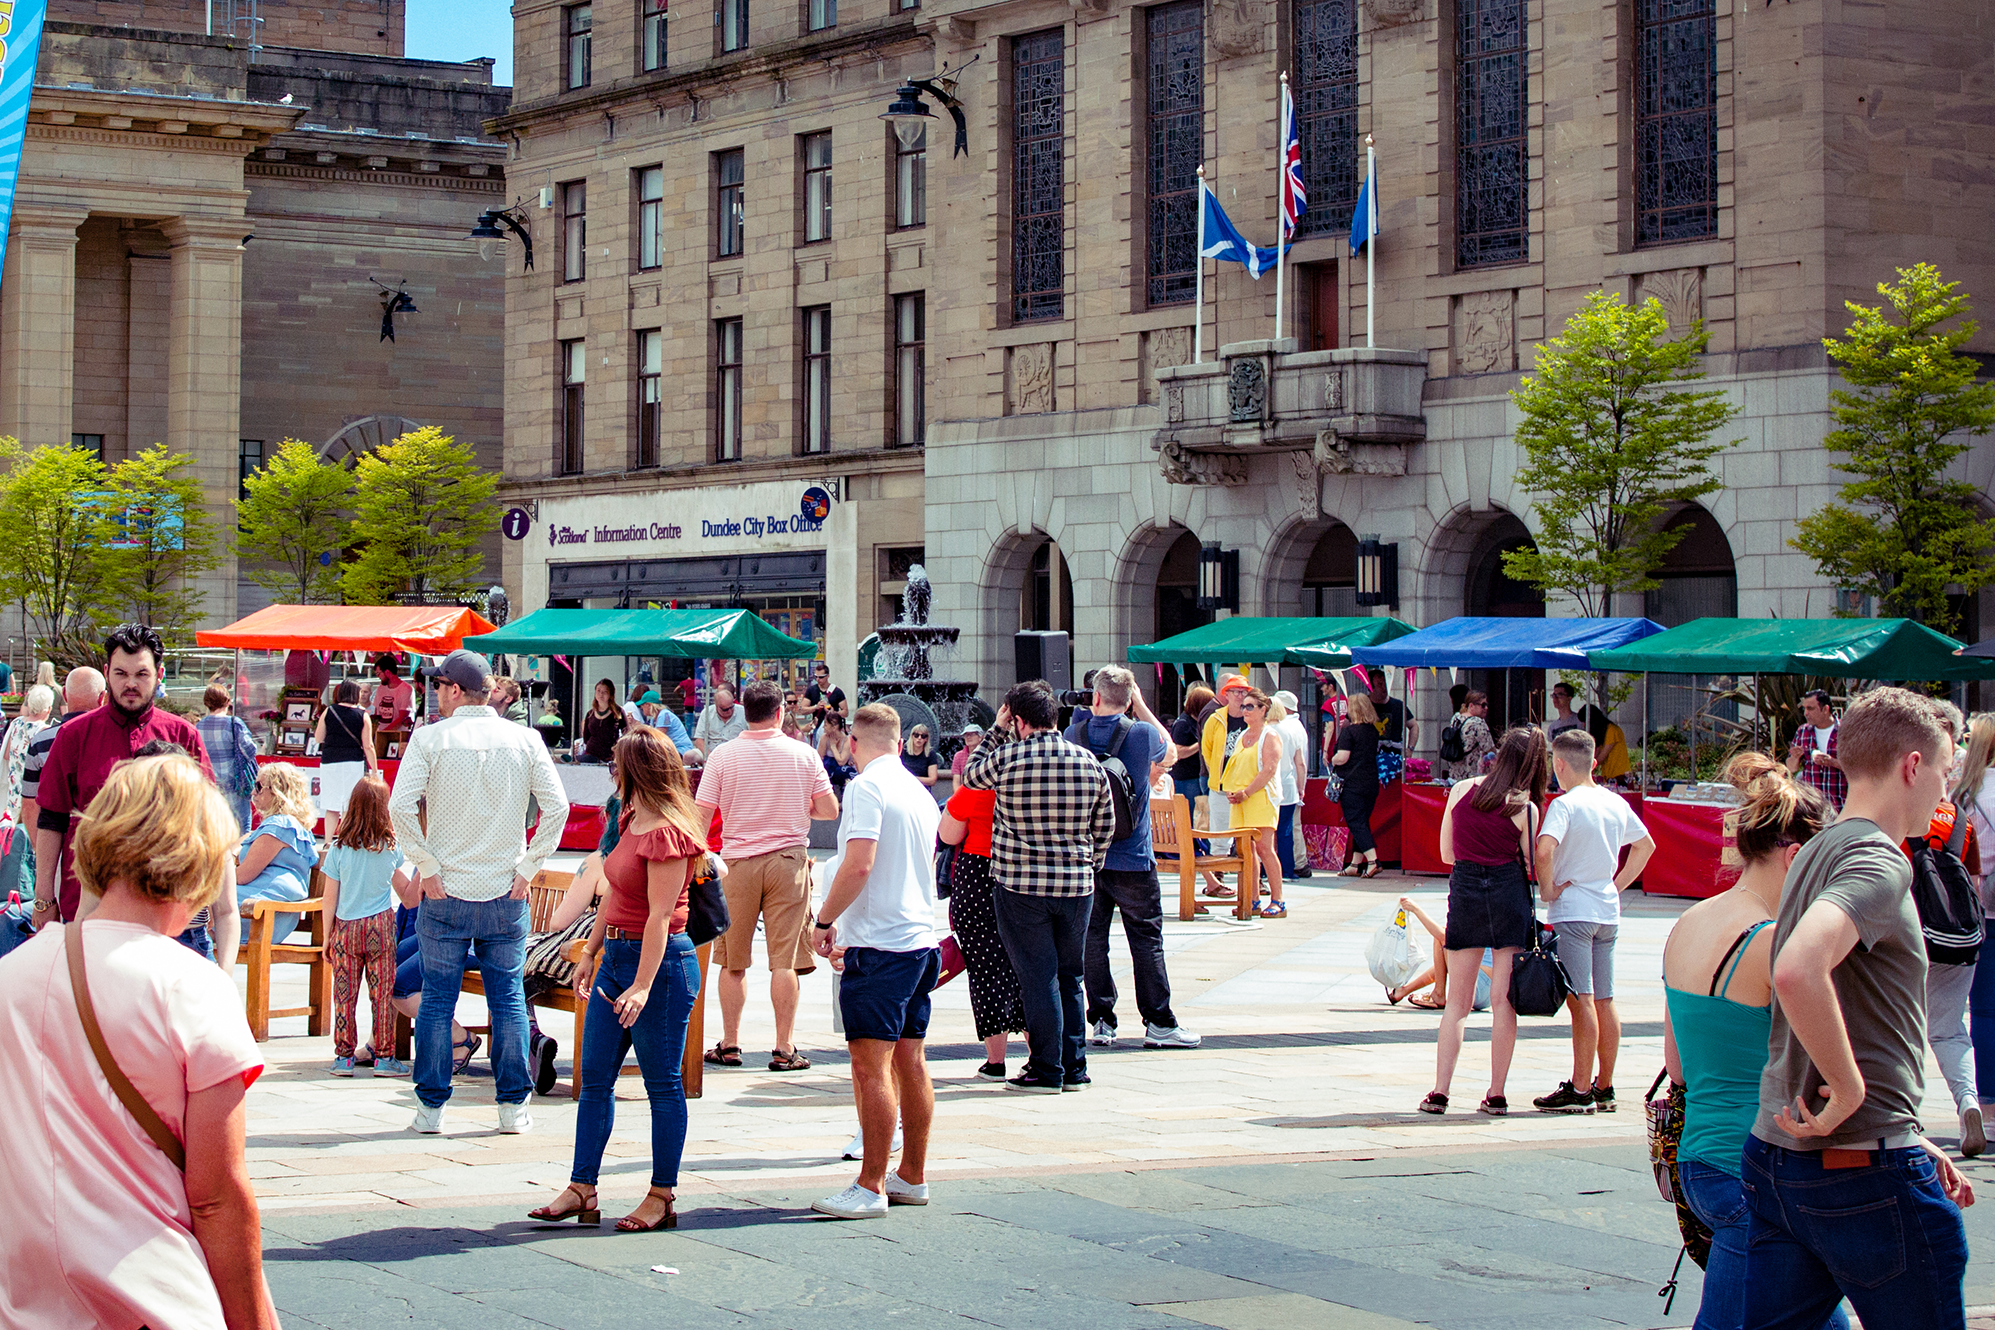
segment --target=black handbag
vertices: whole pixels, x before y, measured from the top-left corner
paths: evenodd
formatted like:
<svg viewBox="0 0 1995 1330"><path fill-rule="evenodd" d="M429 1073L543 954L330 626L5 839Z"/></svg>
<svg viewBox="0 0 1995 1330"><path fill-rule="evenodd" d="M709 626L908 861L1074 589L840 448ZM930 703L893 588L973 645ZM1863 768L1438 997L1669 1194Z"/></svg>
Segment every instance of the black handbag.
<svg viewBox="0 0 1995 1330"><path fill-rule="evenodd" d="M1553 929L1537 920L1534 913L1531 926L1532 936L1530 945L1513 959L1509 987L1511 1006L1521 1016L1551 1017L1561 1012L1571 992L1571 984L1553 945L1556 935ZM1526 885L1536 886L1534 855L1526 855ZM1530 836L1530 842L1535 848L1536 836Z"/></svg>
<svg viewBox="0 0 1995 1330"><path fill-rule="evenodd" d="M937 898L947 899L953 889L955 867L960 850L960 846L939 842L934 861L934 877Z"/></svg>
<svg viewBox="0 0 1995 1330"><path fill-rule="evenodd" d="M729 911L721 880L712 865L712 855L701 858L700 866L688 887L688 917L686 934L695 947L704 945L727 931L731 923Z"/></svg>

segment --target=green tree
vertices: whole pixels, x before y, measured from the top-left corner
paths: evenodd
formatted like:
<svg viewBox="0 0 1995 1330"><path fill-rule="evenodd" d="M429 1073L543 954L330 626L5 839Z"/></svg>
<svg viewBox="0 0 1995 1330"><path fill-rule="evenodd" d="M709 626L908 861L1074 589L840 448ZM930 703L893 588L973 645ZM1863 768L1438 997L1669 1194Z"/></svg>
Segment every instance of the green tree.
<svg viewBox="0 0 1995 1330"><path fill-rule="evenodd" d="M187 643L206 597L194 587L195 578L220 566L215 527L205 507L205 498L188 455L169 452L164 444L156 444L111 467L108 474L108 536L104 550L107 612L154 626L169 647Z"/></svg>
<svg viewBox="0 0 1995 1330"><path fill-rule="evenodd" d="M344 467L322 460L311 444L287 438L262 468L244 480L244 495L237 504L236 550L251 581L297 604L335 602L339 593L339 571L321 555L339 556L349 541L351 523L348 515L355 483L353 474Z"/></svg>
<svg viewBox="0 0 1995 1330"><path fill-rule="evenodd" d="M0 525L8 536L6 557L0 560L0 596L23 605L34 653L65 663L82 663L94 655L89 633L105 598L104 530L106 477L103 465L92 450L61 444L26 450L13 437L0 437Z"/></svg>
<svg viewBox="0 0 1995 1330"><path fill-rule="evenodd" d="M1555 338L1540 348L1532 375L1511 395L1524 416L1515 436L1527 459L1517 483L1535 495L1540 528L1535 548L1506 553L1503 565L1508 576L1573 599L1584 617L1608 617L1616 594L1651 590L1658 585L1653 572L1686 531L1662 527L1670 506L1702 498L1722 487L1708 462L1737 441L1710 442L1740 411L1719 392L1687 387L1705 377L1698 361L1709 342L1700 322L1682 338L1670 339L1666 312L1654 298L1630 308L1618 295L1595 291Z"/></svg>
<svg viewBox="0 0 1995 1330"><path fill-rule="evenodd" d="M1950 465L1995 424L1995 385L1976 382L1977 362L1959 351L1977 331L1966 297L1930 263L1897 270L1900 281L1877 285L1886 305L1872 308L1845 302L1854 317L1843 338L1823 341L1851 389L1833 391L1835 429L1824 438L1824 446L1846 458L1831 465L1855 479L1842 486L1839 499L1799 522L1792 546L1814 559L1819 574L1836 586L1871 595L1888 616L1911 618L1948 632L1957 626L1948 588L1970 594L1995 581L1995 523L1974 518L1975 487L1945 475Z"/></svg>
<svg viewBox="0 0 1995 1330"><path fill-rule="evenodd" d="M350 602L368 604L391 603L402 595L443 600L462 598L478 586L483 566L481 542L494 523L496 478L479 468L472 453L434 426L411 431L357 460L354 534L359 554L340 571L341 588Z"/></svg>

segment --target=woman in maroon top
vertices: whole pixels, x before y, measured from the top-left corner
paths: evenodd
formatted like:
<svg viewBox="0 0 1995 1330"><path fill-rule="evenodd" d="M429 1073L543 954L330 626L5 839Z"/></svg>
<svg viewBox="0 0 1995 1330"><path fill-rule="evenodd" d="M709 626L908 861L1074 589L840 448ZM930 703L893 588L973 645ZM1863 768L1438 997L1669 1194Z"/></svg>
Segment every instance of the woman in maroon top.
<svg viewBox="0 0 1995 1330"><path fill-rule="evenodd" d="M700 988L699 960L686 932L689 884L705 852L702 824L679 753L660 731L642 727L623 736L613 751L614 776L622 803L619 841L602 863L609 890L571 984L588 1005L580 1051L581 1081L571 1184L552 1203L530 1212L530 1218L600 1222L596 1186L602 1155L613 1126L615 1084L626 1053L634 1046L651 1110L653 1169L650 1191L635 1211L617 1223L619 1232L677 1227L673 1199L688 1124L680 1070L691 1010Z"/></svg>
<svg viewBox="0 0 1995 1330"><path fill-rule="evenodd" d="M1540 824L1549 781L1548 748L1543 730L1517 726L1504 735L1488 775L1456 783L1450 792L1440 831L1441 855L1451 866L1444 946L1448 976L1447 1000L1438 1035L1436 1087L1418 1107L1423 1113L1444 1114L1484 948L1491 949L1492 1076L1479 1111L1495 1117L1508 1113L1504 1089L1516 1039L1517 1015L1509 1000L1511 961L1530 942L1535 920L1524 861Z"/></svg>

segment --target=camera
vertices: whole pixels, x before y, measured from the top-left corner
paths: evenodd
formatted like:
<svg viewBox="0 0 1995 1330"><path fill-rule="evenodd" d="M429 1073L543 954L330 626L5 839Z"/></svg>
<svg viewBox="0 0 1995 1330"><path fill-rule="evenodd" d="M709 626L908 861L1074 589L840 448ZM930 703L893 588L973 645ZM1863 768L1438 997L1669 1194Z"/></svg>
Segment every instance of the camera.
<svg viewBox="0 0 1995 1330"><path fill-rule="evenodd" d="M1081 690L1062 690L1057 694L1060 705L1070 707L1081 707L1090 706L1093 701L1093 693L1091 689Z"/></svg>

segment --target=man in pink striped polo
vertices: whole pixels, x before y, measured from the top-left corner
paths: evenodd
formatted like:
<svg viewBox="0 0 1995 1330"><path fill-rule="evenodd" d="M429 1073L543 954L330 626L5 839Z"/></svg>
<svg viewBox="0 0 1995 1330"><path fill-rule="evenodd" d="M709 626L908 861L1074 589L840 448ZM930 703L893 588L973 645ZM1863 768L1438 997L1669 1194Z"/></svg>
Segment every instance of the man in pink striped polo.
<svg viewBox="0 0 1995 1330"><path fill-rule="evenodd" d="M748 728L708 753L696 797L709 819L717 808L722 818L722 857L729 869L724 885L730 916L730 929L716 941L713 958L720 971L719 991L724 1033L704 1061L718 1066L740 1066L739 1026L746 999L745 982L758 916L764 925L777 1042L768 1065L771 1071L802 1071L811 1065L791 1040L798 997L798 972L815 968L808 916L810 889L808 846L811 819L836 820L840 810L822 761L813 748L780 733L784 694L776 681L760 680L748 685L740 698Z"/></svg>

